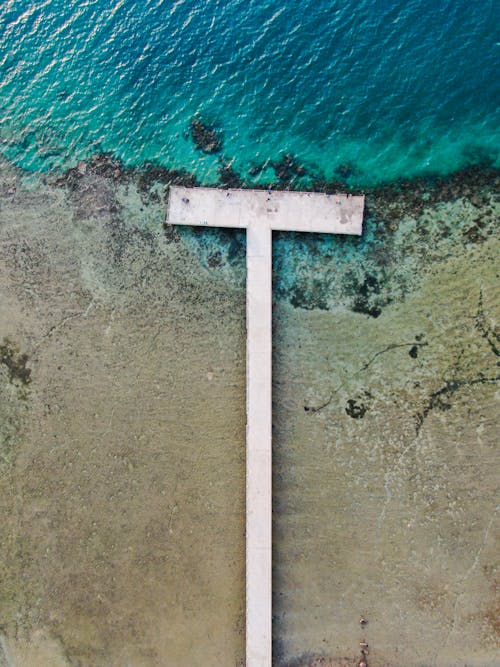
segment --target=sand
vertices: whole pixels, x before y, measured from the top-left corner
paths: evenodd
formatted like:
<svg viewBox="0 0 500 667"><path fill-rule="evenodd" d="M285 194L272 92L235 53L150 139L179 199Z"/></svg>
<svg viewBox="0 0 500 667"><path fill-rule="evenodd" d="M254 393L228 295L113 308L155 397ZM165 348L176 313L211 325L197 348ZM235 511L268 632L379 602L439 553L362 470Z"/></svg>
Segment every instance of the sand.
<svg viewBox="0 0 500 667"><path fill-rule="evenodd" d="M236 664L244 652L244 300L237 290L210 277L178 243L166 244L161 224L150 229L124 226L106 209L89 218L61 190L39 186L33 191L20 191L2 215L0 336L29 356L30 383L10 380L4 364L1 370L4 463L2 467L1 614L7 665L175 665ZM122 194L121 215L140 213L141 201ZM111 197L111 189L99 189L101 197Z"/></svg>
<svg viewBox="0 0 500 667"><path fill-rule="evenodd" d="M3 164L0 180L0 499L4 524L0 536L0 666L193 667L242 666L244 658L245 325L244 256L230 234L207 237L163 229L167 195L162 185L143 190L135 183L87 171L76 184L53 185ZM359 296L323 289L328 307L298 308L298 289L277 295L274 312L274 666L357 664L360 640L369 642L369 665L463 667L497 665L499 639L495 539L499 527L495 491L498 352L497 239L488 233L497 210L490 198L473 205L471 196L430 203L424 211L401 213L396 225L389 201L370 204L388 231L366 256L371 268L377 258L389 278L376 295L361 284ZM295 266L304 299L311 282L298 257ZM323 274L314 266L313 280L333 280L336 267L323 261ZM422 225L431 230L432 243L420 237ZM359 615L367 616L368 626L360 628Z"/></svg>

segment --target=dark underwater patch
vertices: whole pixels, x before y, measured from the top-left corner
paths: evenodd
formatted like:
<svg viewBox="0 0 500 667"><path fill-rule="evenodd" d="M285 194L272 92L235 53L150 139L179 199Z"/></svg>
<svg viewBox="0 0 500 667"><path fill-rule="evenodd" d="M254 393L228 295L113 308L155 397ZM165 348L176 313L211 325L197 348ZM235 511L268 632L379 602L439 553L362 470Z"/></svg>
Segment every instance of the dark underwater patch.
<svg viewBox="0 0 500 667"><path fill-rule="evenodd" d="M193 117L190 121L189 128L191 137L197 149L207 154L217 153L221 151L223 145L220 133L215 127L199 118Z"/></svg>
<svg viewBox="0 0 500 667"><path fill-rule="evenodd" d="M29 358L26 353L21 353L19 346L9 339L5 338L0 345L0 362L7 370L10 382L14 383L18 382L25 386L31 383L31 370L27 365Z"/></svg>
<svg viewBox="0 0 500 667"><path fill-rule="evenodd" d="M400 180L363 189L350 187L347 181L358 169L356 165L338 165L334 179L329 180L303 164L296 156L285 152L279 159L249 168L253 175L274 170L275 179L265 184L253 184L251 174L239 174L231 157L220 156L218 169L219 186L229 188L286 189L329 193L342 192L365 195L364 233L360 238L336 236L334 240L326 241L315 235L293 235L294 258L302 253L315 260L310 275L303 271L284 279L283 274L287 263L280 258L280 252L288 252L293 236L276 234L274 294L276 298L287 301L297 308L327 310L341 301L353 311L374 318L378 318L389 303L402 299L412 289L415 277L399 270L409 257L419 258L420 267L442 257L442 251L437 250L439 242L450 239L450 249L485 242L494 232L494 216L489 201L498 195L500 172L486 155L477 156L484 161L448 175ZM196 186L210 184L201 182L191 173L148 163L139 168L126 167L112 154L99 154L65 172L54 184L80 194L88 175L98 176L112 183L134 183L143 194L145 203L159 200L157 184L164 185L163 196L166 204L170 185ZM438 204L462 199L477 208L477 216L465 220L463 227L453 227L443 220L438 229L429 227L424 214ZM220 254L211 249L205 259L207 266L215 269L225 264L243 264L242 239L231 230L214 230ZM178 233L166 227L165 234L169 241L177 241L185 234L194 238L199 234L205 238L208 230ZM211 126L206 125L206 141L214 141ZM356 265L355 271L343 260L348 255ZM414 220L413 227L401 223L409 218Z"/></svg>

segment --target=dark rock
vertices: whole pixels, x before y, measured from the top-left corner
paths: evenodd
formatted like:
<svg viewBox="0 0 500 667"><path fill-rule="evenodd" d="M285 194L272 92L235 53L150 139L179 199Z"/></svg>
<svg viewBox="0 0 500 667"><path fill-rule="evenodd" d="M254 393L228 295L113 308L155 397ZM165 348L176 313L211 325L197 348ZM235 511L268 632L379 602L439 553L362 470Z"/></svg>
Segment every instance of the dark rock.
<svg viewBox="0 0 500 667"><path fill-rule="evenodd" d="M347 401L347 405L345 409L346 413L352 418L357 419L363 418L368 408L363 403L359 403L354 399L350 399Z"/></svg>

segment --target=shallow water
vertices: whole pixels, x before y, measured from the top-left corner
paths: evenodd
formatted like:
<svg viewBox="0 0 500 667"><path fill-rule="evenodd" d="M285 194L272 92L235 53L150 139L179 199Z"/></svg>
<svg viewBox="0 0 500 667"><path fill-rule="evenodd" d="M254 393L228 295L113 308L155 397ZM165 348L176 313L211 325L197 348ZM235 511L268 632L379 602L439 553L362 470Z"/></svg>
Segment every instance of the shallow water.
<svg viewBox="0 0 500 667"><path fill-rule="evenodd" d="M273 187L366 188L364 234L361 239L293 234L274 234L274 667L350 667L361 659L359 641L368 641L370 667L492 667L498 664L498 507L495 503L498 361L498 96L495 3L367 1L337 3L191 2L9 0L0 6L0 498L4 528L0 535L0 667L221 667L244 664L245 237L242 232L164 228L169 183L176 181L249 185L273 182ZM400 182L402 178L438 173L449 176ZM194 117L207 125L196 136ZM149 161L166 169L138 168Z"/></svg>
<svg viewBox="0 0 500 667"><path fill-rule="evenodd" d="M420 288L398 305L389 306L377 320L346 312L306 312L283 307L276 313L275 413L275 507L274 572L275 664L308 664L304 654L329 656L334 664L355 664L362 639L370 645L369 665L495 665L498 644L497 605L493 573L498 565L495 543L498 536L497 469L498 356L483 335L480 320L492 324L498 313L496 262L498 242L463 253L430 269ZM358 624L361 616L369 620L364 629Z"/></svg>
<svg viewBox="0 0 500 667"><path fill-rule="evenodd" d="M1 400L2 504L4 527L0 551L2 590L0 602L7 665L171 665L235 664L244 652L244 303L241 293L195 275L192 257L177 244L165 244L161 226L148 232L104 215L83 219L58 190L41 188L20 193L18 203L2 214L0 327L2 332ZM29 376L22 376L22 354L29 355ZM115 198L104 182L100 195Z"/></svg>
<svg viewBox="0 0 500 667"><path fill-rule="evenodd" d="M48 185L3 165L0 265L1 496L4 521L0 552L2 638L0 664L69 666L242 665L244 658L244 252L239 234L200 235L164 228L165 191L156 185L149 191L88 172L72 185ZM370 644L370 665L494 666L498 642L495 537L499 525L495 497L495 391L498 378L498 298L495 291L498 238L492 233L498 212L489 177L475 173L458 179L469 197L434 202L458 182L441 182L439 192L419 192L419 184L402 199L369 195L366 243L336 250L349 259L344 267L320 237L297 241L298 252L282 256L276 239L275 281L283 285L274 310L274 665L354 665L362 639ZM335 289L335 266L351 287L351 291ZM378 290L373 277L385 269L385 284ZM369 620L365 629L358 626L361 613ZM298 307L299 297L316 308Z"/></svg>

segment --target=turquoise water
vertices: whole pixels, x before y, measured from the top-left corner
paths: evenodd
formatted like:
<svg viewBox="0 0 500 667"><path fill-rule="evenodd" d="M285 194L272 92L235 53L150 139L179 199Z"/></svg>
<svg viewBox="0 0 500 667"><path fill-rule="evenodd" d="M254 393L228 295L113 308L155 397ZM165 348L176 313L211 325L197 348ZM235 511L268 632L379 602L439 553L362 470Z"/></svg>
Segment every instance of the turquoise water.
<svg viewBox="0 0 500 667"><path fill-rule="evenodd" d="M215 182L220 159L234 160L234 167L249 181L248 169L291 152L314 175L335 177L338 167L352 184L366 184L425 173L446 173L471 163L492 160L498 164L500 84L496 69L499 49L498 23L499 5L493 1L443 0L357 0L331 1L209 0L205 2L150 0L8 0L0 4L0 141L3 154L25 169L45 171L70 165L97 152L112 152L130 166L149 162L191 170L206 182ZM196 149L188 130L191 117L198 116L218 130L223 140L222 154L207 155ZM270 167L252 180L269 178Z"/></svg>

